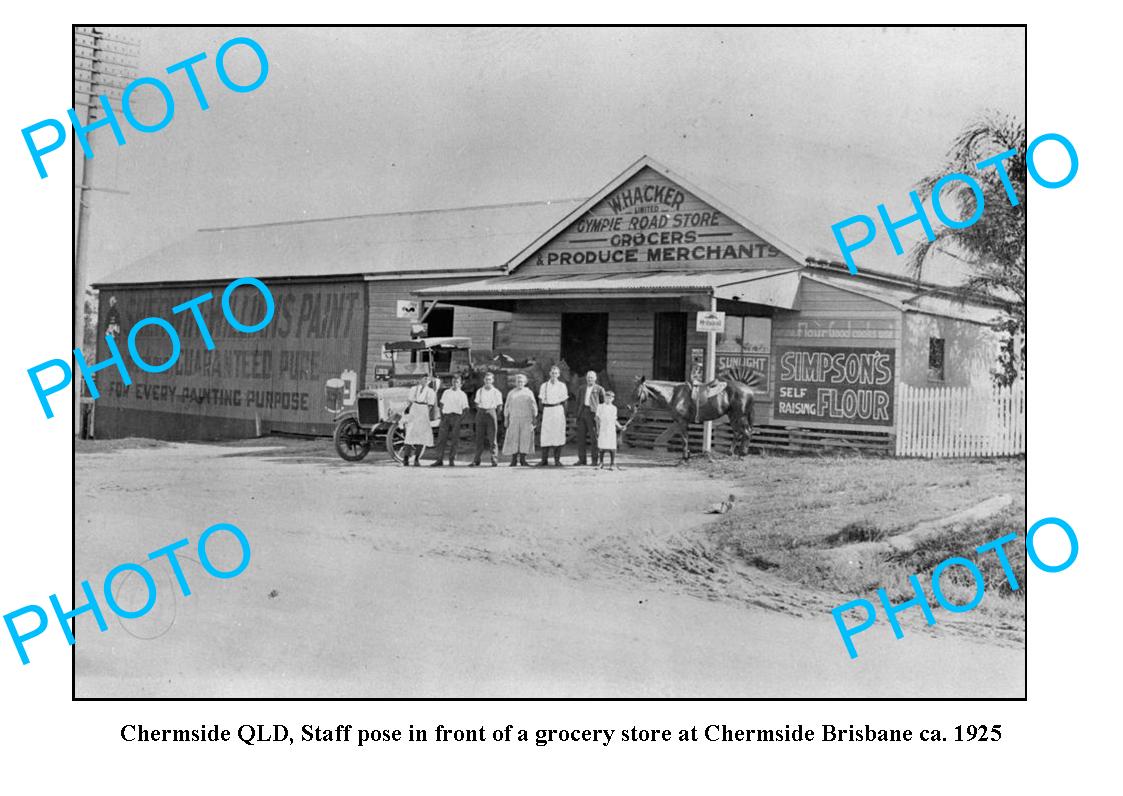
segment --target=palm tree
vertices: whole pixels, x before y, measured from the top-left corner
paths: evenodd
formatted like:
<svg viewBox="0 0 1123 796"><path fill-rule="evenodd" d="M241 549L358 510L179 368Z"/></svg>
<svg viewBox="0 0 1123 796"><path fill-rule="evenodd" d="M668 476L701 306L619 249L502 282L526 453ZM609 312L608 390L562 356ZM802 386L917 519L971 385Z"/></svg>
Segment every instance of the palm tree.
<svg viewBox="0 0 1123 796"><path fill-rule="evenodd" d="M936 252L956 258L968 264L971 274L956 291L964 298L982 296L998 304L1003 314L992 326L1004 336L999 370L994 377L999 384L1010 384L1024 372L1026 317L1026 156L1027 140L1024 122L1010 116L991 116L972 123L955 140L949 152L947 162L941 171L918 182L916 188L921 195L930 195L936 183L944 176L953 173L962 173L973 177L983 189L984 211L974 225L961 229L943 227L937 230L933 241L924 241L914 246L909 255L909 267L919 281L924 263ZM975 194L963 181L952 181L941 190L940 204L951 217L970 218L976 210ZM978 162L1013 149L1016 153L1002 162L1018 201L1012 206L998 171L993 165L979 171Z"/></svg>

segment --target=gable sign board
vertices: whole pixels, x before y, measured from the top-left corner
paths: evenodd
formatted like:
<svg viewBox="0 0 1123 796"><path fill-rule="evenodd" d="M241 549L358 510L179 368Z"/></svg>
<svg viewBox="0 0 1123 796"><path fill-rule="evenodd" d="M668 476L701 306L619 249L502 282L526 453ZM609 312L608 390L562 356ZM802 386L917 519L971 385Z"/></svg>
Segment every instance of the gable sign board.
<svg viewBox="0 0 1123 796"><path fill-rule="evenodd" d="M603 198L519 266L521 272L646 272L657 270L707 269L732 270L767 268L798 264L771 244L663 175L646 167Z"/></svg>

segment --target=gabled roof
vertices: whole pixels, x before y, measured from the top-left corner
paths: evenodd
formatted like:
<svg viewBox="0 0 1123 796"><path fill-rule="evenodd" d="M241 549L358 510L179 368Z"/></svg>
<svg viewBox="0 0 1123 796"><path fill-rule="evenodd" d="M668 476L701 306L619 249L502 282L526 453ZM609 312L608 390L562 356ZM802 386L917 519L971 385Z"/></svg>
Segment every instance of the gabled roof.
<svg viewBox="0 0 1123 796"><path fill-rule="evenodd" d="M204 229L119 269L97 282L101 285L225 280L248 275L273 278L403 275L417 277L452 275L472 276L474 272L497 272L544 229L582 201L578 199L557 200L407 212L382 213L243 226Z"/></svg>
<svg viewBox="0 0 1123 796"><path fill-rule="evenodd" d="M508 271L512 271L631 178L645 168L649 168L676 183L738 224L774 246L797 263L805 262L806 255L754 221L745 217L735 204L728 203L721 198L702 188L685 176L672 170L649 156L645 154L589 198L577 206L515 256L508 265Z"/></svg>
<svg viewBox="0 0 1123 796"><path fill-rule="evenodd" d="M847 199L842 191L829 184L813 183L764 185L734 179L730 174L714 171L712 166L701 165L689 171L697 184L705 185L710 194L739 209L745 215L784 240L796 242L799 249L814 261L847 269L831 228L833 224L861 212L876 217L875 202L857 203ZM906 255L896 255L884 230L880 226L874 242L854 253L860 275L882 273L901 279L912 279ZM930 253L923 270L924 280L945 286L963 284L970 272L970 266L958 258L938 250ZM897 229L906 253L925 237L917 224ZM893 196L887 195L878 199L891 200Z"/></svg>
<svg viewBox="0 0 1123 796"><path fill-rule="evenodd" d="M566 199L429 210L382 213L203 229L96 280L95 286L221 281L248 275L270 278L321 278L348 277L374 279L459 277L470 279L511 272L598 203L646 167L672 181L799 263L827 272L841 270L826 264L839 258L818 244L832 217L824 216L823 224L799 223L792 204L778 201L775 194L753 193L730 185L719 175L696 180L644 155L587 199ZM880 272L862 262L858 278L847 275L835 286L867 286L870 279L892 292L904 287L903 258L888 257ZM934 286L910 284L914 300L905 310L924 311L923 307L951 308L947 297L916 298L916 290ZM776 232L799 239L798 248ZM814 259L819 252L827 259Z"/></svg>

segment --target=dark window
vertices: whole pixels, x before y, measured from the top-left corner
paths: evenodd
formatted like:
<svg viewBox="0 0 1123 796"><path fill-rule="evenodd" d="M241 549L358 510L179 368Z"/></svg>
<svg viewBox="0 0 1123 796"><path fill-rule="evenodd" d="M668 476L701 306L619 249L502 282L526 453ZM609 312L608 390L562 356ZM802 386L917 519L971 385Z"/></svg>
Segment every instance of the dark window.
<svg viewBox="0 0 1123 796"><path fill-rule="evenodd" d="M607 353L608 313L563 313L561 324L561 356L568 365L572 373L583 374L590 370L602 373L606 370Z"/></svg>
<svg viewBox="0 0 1123 796"><path fill-rule="evenodd" d="M945 341L941 338L929 338L928 381L945 381Z"/></svg>
<svg viewBox="0 0 1123 796"><path fill-rule="evenodd" d="M655 312L654 325L654 333L653 378L659 380L685 381L687 326L687 314L679 312Z"/></svg>
<svg viewBox="0 0 1123 796"><path fill-rule="evenodd" d="M511 336L510 321L493 321L492 342L491 348L495 351L502 351L511 347Z"/></svg>
<svg viewBox="0 0 1123 796"><path fill-rule="evenodd" d="M426 334L430 337L444 337L453 336L454 322L454 308L441 306L433 308L426 316L425 322L428 326Z"/></svg>

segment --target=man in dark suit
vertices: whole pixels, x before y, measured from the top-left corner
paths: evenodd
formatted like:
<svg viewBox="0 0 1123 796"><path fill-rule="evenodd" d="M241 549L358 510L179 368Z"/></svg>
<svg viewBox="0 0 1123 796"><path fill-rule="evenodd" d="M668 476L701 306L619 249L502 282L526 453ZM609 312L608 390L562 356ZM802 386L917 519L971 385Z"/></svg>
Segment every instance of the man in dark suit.
<svg viewBox="0 0 1123 796"><path fill-rule="evenodd" d="M592 437L592 447L593 453L591 463L595 465L598 457L595 419L597 407L605 401L605 390L597 382L597 374L590 370L585 377L585 383L579 386L576 395L576 431L578 451L578 465L586 465L590 463L586 455L589 437Z"/></svg>

